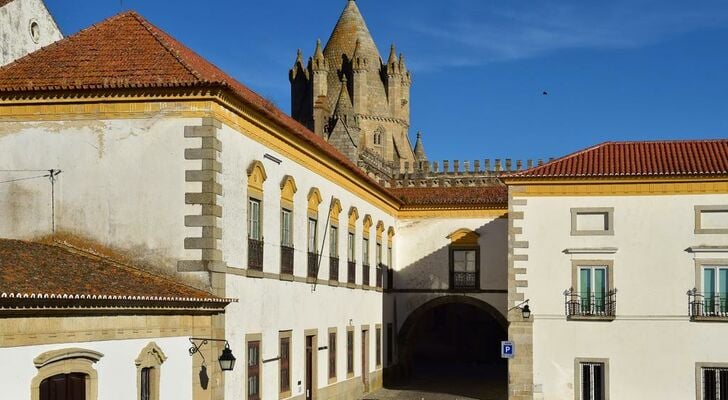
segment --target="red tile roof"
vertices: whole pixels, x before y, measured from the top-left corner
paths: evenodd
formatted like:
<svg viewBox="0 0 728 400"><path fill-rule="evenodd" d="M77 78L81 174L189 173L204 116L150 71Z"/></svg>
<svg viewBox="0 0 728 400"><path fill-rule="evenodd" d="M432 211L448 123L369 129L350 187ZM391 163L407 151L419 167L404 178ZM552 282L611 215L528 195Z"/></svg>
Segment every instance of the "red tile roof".
<svg viewBox="0 0 728 400"><path fill-rule="evenodd" d="M60 299L108 300L119 303L126 301L148 302L197 303L221 303L218 307L223 308L230 300L216 297L207 292L190 287L166 277L162 277L133 267L113 262L103 258L87 255L54 245L6 239L0 239L0 309L3 302L12 299Z"/></svg>
<svg viewBox="0 0 728 400"><path fill-rule="evenodd" d="M390 189L391 193L402 201L405 206L458 205L481 205L497 207L498 206L506 206L508 199L508 191L506 186L498 185L493 186L475 187L424 187L402 188Z"/></svg>
<svg viewBox="0 0 728 400"><path fill-rule="evenodd" d="M39 91L71 91L149 88L184 88L219 87L227 90L244 103L256 110L305 142L314 146L361 178L378 185L341 153L326 141L278 109L272 104L131 10L117 15L0 68L0 93L21 93Z"/></svg>
<svg viewBox="0 0 728 400"><path fill-rule="evenodd" d="M713 176L728 175L728 139L709 140L644 141L626 142L606 142L566 156L540 166L506 176L506 180L525 178L574 178L591 177L595 178L616 177L663 177L686 176Z"/></svg>

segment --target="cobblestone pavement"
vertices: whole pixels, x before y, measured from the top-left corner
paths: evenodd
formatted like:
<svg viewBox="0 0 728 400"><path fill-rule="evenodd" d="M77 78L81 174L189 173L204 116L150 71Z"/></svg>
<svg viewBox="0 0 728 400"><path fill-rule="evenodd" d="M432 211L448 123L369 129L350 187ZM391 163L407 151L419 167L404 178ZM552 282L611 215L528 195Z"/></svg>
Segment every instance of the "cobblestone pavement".
<svg viewBox="0 0 728 400"><path fill-rule="evenodd" d="M391 399L406 400L507 400L507 373L504 366L494 366L474 368L470 366L451 366L441 370L432 369L419 371L416 377L403 384L381 390L363 397L367 400L387 400Z"/></svg>

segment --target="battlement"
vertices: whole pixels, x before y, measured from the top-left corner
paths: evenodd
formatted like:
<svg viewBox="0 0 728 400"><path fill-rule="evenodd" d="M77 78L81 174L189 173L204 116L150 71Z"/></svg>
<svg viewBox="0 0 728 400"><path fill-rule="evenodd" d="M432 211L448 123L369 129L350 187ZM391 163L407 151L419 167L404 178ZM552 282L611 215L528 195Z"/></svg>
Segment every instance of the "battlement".
<svg viewBox="0 0 728 400"><path fill-rule="evenodd" d="M426 161L412 163L404 161L399 165L385 160L377 154L368 150L361 152L358 165L367 173L386 187L440 187L463 186L486 186L500 183L499 177L508 173L521 171L542 165L553 158L548 159L526 160L501 159L467 160Z"/></svg>

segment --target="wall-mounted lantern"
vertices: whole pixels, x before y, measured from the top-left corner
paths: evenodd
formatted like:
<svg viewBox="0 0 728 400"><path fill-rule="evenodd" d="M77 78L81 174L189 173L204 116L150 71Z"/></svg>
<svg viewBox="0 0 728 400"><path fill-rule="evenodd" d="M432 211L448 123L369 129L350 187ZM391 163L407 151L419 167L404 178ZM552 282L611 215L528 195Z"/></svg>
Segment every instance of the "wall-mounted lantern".
<svg viewBox="0 0 728 400"><path fill-rule="evenodd" d="M210 341L225 342L225 346L221 354L218 359L219 364L222 371L232 371L235 365L236 359L233 354L228 341L223 339L201 338L189 338L192 346L189 350L190 357L196 353L199 353L203 360L203 366L206 362L204 355L199 349Z"/></svg>
<svg viewBox="0 0 728 400"><path fill-rule="evenodd" d="M517 309L521 310L522 316L525 319L529 319L531 315L531 311L528 303L529 303L530 299L528 299L513 307L508 310L509 312L512 310Z"/></svg>

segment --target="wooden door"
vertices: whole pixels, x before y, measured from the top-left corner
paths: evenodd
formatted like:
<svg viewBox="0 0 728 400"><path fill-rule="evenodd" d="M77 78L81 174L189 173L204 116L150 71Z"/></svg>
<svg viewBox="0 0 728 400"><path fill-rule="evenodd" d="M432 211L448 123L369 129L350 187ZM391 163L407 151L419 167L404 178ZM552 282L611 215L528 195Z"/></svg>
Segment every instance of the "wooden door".
<svg viewBox="0 0 728 400"><path fill-rule="evenodd" d="M364 388L364 392L369 392L369 330L362 330L362 358L361 356L362 364L362 381Z"/></svg>
<svg viewBox="0 0 728 400"><path fill-rule="evenodd" d="M40 385L40 400L86 400L86 375L79 373L73 373L71 374L61 374L50 377L43 380Z"/></svg>
<svg viewBox="0 0 728 400"><path fill-rule="evenodd" d="M314 349L313 342L314 336L306 336L306 343L305 366L305 400L313 400L313 355Z"/></svg>

